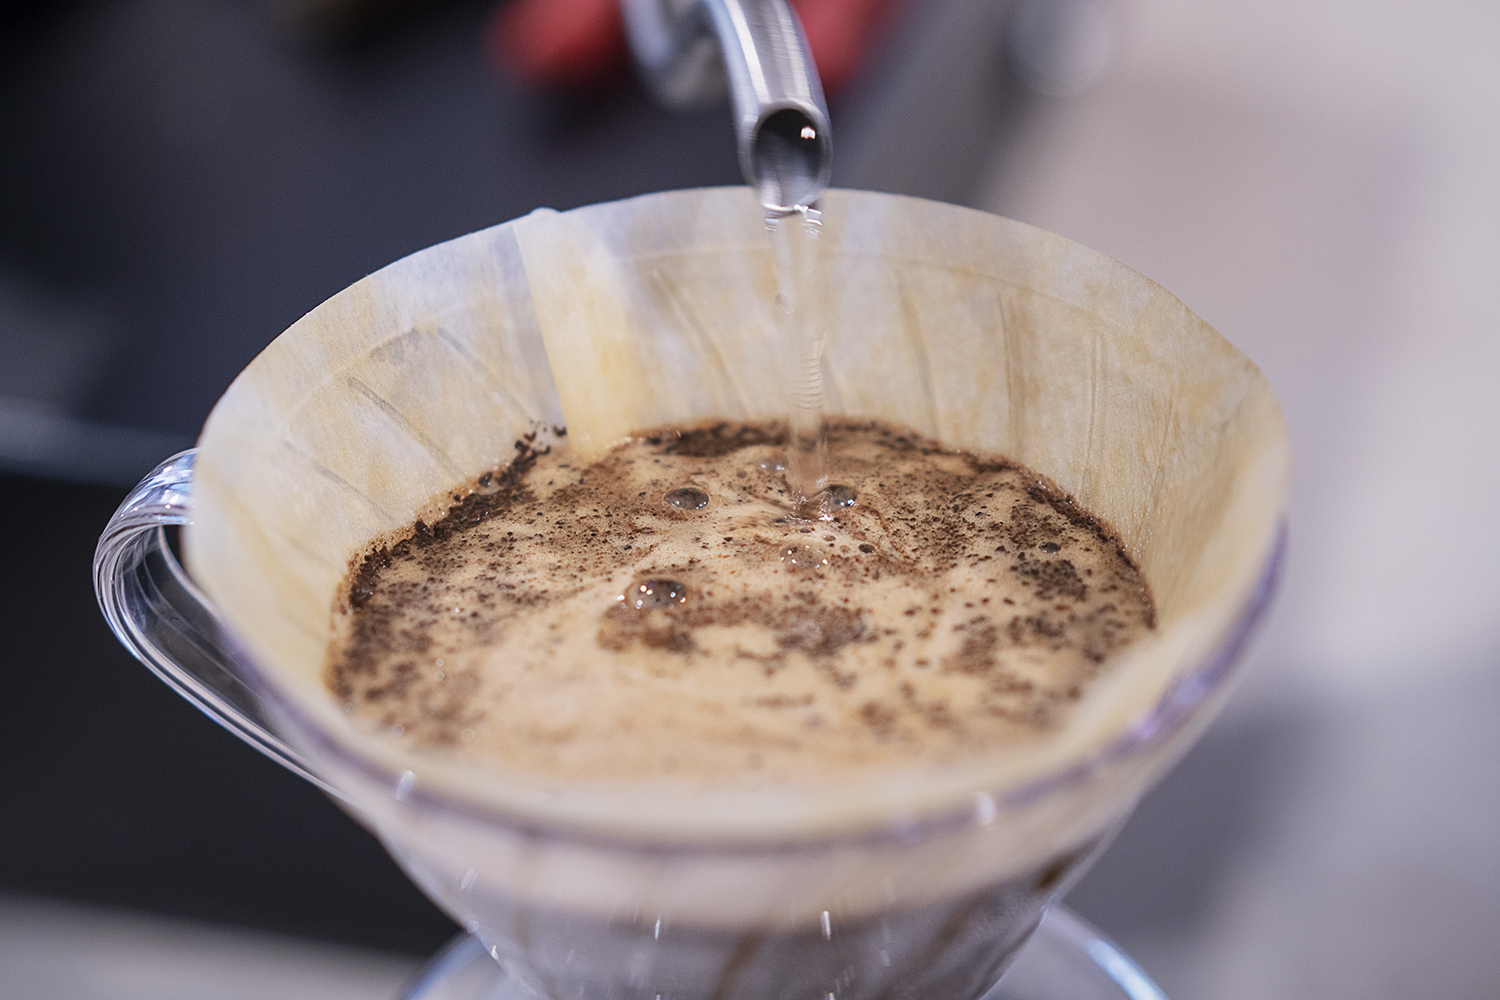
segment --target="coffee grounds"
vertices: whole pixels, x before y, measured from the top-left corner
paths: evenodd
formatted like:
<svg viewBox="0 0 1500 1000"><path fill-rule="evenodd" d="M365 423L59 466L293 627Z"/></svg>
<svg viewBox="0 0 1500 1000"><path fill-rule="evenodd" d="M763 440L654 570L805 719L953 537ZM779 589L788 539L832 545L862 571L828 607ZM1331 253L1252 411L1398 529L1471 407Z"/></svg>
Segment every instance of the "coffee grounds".
<svg viewBox="0 0 1500 1000"><path fill-rule="evenodd" d="M844 421L830 425L830 451L839 480L810 505L793 506L782 477L785 429L777 424L718 423L644 433L583 468L566 451L520 441L513 462L458 491L444 515L355 560L337 612L326 672L327 687L352 712L418 747L447 748L493 768L562 777L786 780L810 767L838 770L979 752L1053 731L1114 652L1155 620L1148 591L1114 536L1063 492L1023 466L951 450L919 435L880 423Z"/></svg>

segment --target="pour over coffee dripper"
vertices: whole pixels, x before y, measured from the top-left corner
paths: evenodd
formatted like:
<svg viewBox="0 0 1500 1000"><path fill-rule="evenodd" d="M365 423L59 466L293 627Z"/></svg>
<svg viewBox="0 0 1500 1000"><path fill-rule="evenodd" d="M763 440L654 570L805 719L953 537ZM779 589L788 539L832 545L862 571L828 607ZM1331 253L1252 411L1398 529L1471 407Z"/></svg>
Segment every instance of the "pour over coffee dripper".
<svg viewBox="0 0 1500 1000"><path fill-rule="evenodd" d="M411 255L336 295L280 336L231 386L210 417L196 451L167 462L127 499L102 537L94 569L102 607L121 641L179 691L240 735L327 790L379 837L411 877L536 995L553 998L978 997L991 985L1053 899L1077 878L1150 783L1184 751L1222 704L1232 663L1267 600L1280 550L1288 452L1279 411L1259 371L1173 297L1126 267L1054 235L980 212L890 195L828 191L815 264L828 295L826 377L830 412L897 422L958 447L1011 456L1050 477L1116 530L1155 592L1159 629L1126 649L1041 754L1021 765L1001 757L829 789L675 795L637 788L537 787L410 752L345 715L321 683L330 612L347 565L375 537L408 525L454 488L502 462L526 433L567 423L569 447L586 452L636 428L709 419L778 419L787 411L772 327L773 254L755 195L743 188L665 193L560 213L542 212ZM189 575L175 562L160 529L182 523Z"/></svg>

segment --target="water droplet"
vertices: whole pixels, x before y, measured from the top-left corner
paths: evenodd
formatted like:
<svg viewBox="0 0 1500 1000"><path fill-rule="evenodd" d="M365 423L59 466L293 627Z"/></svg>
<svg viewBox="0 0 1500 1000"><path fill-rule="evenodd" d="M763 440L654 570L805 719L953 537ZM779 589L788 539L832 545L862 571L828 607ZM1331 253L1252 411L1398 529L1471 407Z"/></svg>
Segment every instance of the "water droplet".
<svg viewBox="0 0 1500 1000"><path fill-rule="evenodd" d="M867 543L862 543L858 545L858 550L863 553L868 554L874 553L875 549L874 546Z"/></svg>
<svg viewBox="0 0 1500 1000"><path fill-rule="evenodd" d="M701 509L709 503L709 495L703 491L692 487L683 487L668 492L665 496L665 501L670 505L680 509L691 510Z"/></svg>
<svg viewBox="0 0 1500 1000"><path fill-rule="evenodd" d="M445 665L445 660L440 657L435 659L434 663L435 667L439 668L443 668Z"/></svg>
<svg viewBox="0 0 1500 1000"><path fill-rule="evenodd" d="M404 734L404 726L400 724L396 724L391 727L390 731L393 735L400 736Z"/></svg>
<svg viewBox="0 0 1500 1000"><path fill-rule="evenodd" d="M1043 552L1054 553L1060 551L1060 545L1053 542L1047 542L1040 546Z"/></svg>
<svg viewBox="0 0 1500 1000"><path fill-rule="evenodd" d="M786 470L785 460L782 458L766 459L757 463L756 467L760 472L780 473Z"/></svg>
<svg viewBox="0 0 1500 1000"><path fill-rule="evenodd" d="M790 568L799 570L825 567L829 565L829 561L825 555L812 547L807 545L790 545L783 548L780 560Z"/></svg>
<svg viewBox="0 0 1500 1000"><path fill-rule="evenodd" d="M644 610L666 608L685 604L687 599L687 588L679 582L671 579L649 578L635 582L617 599L635 610Z"/></svg>
<svg viewBox="0 0 1500 1000"><path fill-rule="evenodd" d="M856 501L856 493L851 487L841 484L833 484L826 487L821 494L821 503L825 510L841 509L853 506Z"/></svg>
<svg viewBox="0 0 1500 1000"><path fill-rule="evenodd" d="M975 819L979 825L988 825L994 822L998 814L997 805L993 797L986 793L976 793L975 800Z"/></svg>

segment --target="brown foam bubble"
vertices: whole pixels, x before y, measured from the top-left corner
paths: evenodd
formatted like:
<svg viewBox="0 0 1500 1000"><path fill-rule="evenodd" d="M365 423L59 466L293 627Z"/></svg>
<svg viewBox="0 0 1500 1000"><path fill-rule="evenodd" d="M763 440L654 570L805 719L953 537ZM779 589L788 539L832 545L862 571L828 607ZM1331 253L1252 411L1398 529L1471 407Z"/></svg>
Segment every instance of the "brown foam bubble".
<svg viewBox="0 0 1500 1000"><path fill-rule="evenodd" d="M572 463L566 449L519 448L515 462L462 490L446 514L356 561L335 619L326 676L329 688L350 710L412 745L463 755L497 770L552 777L760 783L986 752L1052 732L1113 653L1154 619L1147 588L1113 536L1062 492L1023 466L946 449L913 433L875 422L832 423L829 449L840 484L812 508L792 506L780 469L786 434L780 425L719 423L644 433L586 468Z"/></svg>

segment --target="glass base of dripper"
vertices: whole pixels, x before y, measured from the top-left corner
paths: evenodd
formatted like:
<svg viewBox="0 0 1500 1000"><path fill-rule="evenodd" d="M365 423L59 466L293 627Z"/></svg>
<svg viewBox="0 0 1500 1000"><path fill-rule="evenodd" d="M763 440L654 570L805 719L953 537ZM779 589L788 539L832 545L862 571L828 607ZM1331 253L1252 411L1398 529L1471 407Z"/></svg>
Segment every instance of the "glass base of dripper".
<svg viewBox="0 0 1500 1000"><path fill-rule="evenodd" d="M1164 994L1128 956L1092 926L1062 907L1053 907L999 983L983 1000L1167 1000ZM504 971L478 939L465 933L447 944L414 979L399 1000L535 1000L531 994Z"/></svg>

